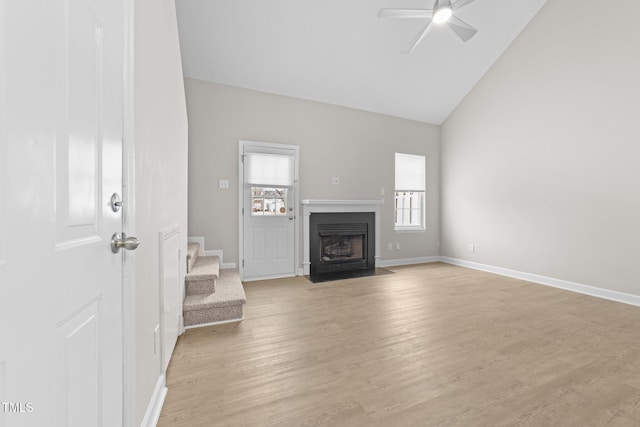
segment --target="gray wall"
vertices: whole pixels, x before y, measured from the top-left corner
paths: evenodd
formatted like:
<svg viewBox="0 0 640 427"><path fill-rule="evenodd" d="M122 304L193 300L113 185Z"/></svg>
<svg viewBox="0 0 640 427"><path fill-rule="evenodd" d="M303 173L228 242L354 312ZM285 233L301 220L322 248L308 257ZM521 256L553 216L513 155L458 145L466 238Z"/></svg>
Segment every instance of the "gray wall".
<svg viewBox="0 0 640 427"><path fill-rule="evenodd" d="M379 199L384 187L385 199L382 215L382 260L405 259L437 255L439 234L439 126L432 125L331 105L221 85L187 78L185 84L189 122L189 236L205 236L206 250L224 249L224 262L238 262L238 139L299 145L300 149L300 199ZM394 233L393 227L394 155L396 151L427 156L427 231L422 233ZM219 179L229 179L230 189L218 189ZM387 243L400 243L400 250L387 251ZM340 177L340 185L331 185L331 177Z"/></svg>
<svg viewBox="0 0 640 427"><path fill-rule="evenodd" d="M639 295L640 269L640 3L636 0L616 1L614 19L602 19L602 2L594 0L549 0L546 5L443 125L442 130L442 255ZM475 244L475 253L468 252L468 244Z"/></svg>
<svg viewBox="0 0 640 427"><path fill-rule="evenodd" d="M135 252L136 286L136 376L135 380L136 398L136 425L140 425L162 371L160 355L154 353L153 331L159 323L160 295L160 268L159 231L178 224L181 228L182 265L186 265L187 209L187 161L188 145L186 108L174 0L135 0L135 211L136 233L142 244ZM180 282L184 282L182 271Z"/></svg>

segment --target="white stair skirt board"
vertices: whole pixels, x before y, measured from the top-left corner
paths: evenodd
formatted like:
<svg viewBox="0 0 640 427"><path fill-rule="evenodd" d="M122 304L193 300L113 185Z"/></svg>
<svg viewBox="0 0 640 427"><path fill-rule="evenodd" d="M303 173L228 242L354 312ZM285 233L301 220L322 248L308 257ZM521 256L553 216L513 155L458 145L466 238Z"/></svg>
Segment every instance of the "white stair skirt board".
<svg viewBox="0 0 640 427"><path fill-rule="evenodd" d="M155 388L141 424L141 427L154 427L157 425L168 390L166 386L166 378L164 374L161 374L158 379Z"/></svg>
<svg viewBox="0 0 640 427"><path fill-rule="evenodd" d="M234 263L224 263L223 260L223 250L205 250L204 253L205 256L218 256L218 257L220 261L220 268L225 269L236 269L238 264Z"/></svg>
<svg viewBox="0 0 640 427"><path fill-rule="evenodd" d="M640 306L640 296L595 287L545 276L508 269L464 260L447 257L439 257L441 262L488 272L504 276L511 277L535 283L558 288L600 298L636 306Z"/></svg>
<svg viewBox="0 0 640 427"><path fill-rule="evenodd" d="M198 254L201 256L218 256L220 263L220 268L225 269L233 269L237 268L237 263L224 263L223 250L220 249L216 250L205 250L205 240L203 236L193 236L188 238L188 242L192 242L199 243L200 247L201 253Z"/></svg>
<svg viewBox="0 0 640 427"><path fill-rule="evenodd" d="M204 247L205 249L204 242L204 237L200 236L195 236L191 237L187 237L188 243L198 243L200 246L200 251L197 255L204 255Z"/></svg>

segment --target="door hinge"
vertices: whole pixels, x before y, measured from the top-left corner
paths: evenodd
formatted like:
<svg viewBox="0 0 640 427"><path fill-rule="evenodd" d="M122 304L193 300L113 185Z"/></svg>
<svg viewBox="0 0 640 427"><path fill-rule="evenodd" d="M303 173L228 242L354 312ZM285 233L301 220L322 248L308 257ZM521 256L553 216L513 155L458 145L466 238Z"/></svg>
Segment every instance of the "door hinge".
<svg viewBox="0 0 640 427"><path fill-rule="evenodd" d="M242 262L242 267L244 267L245 263L243 259Z"/></svg>
<svg viewBox="0 0 640 427"><path fill-rule="evenodd" d="M244 215L244 208L242 208L242 215Z"/></svg>
<svg viewBox="0 0 640 427"><path fill-rule="evenodd" d="M241 156L241 162L244 163L245 155L241 155L240 158Z"/></svg>

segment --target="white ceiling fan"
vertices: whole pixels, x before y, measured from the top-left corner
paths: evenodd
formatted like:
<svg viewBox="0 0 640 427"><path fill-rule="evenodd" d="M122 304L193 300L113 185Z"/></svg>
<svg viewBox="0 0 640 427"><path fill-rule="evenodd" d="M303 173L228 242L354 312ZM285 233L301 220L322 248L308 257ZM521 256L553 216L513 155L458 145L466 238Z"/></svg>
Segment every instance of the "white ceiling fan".
<svg viewBox="0 0 640 427"><path fill-rule="evenodd" d="M450 0L436 0L432 10L426 9L380 9L378 13L378 17L383 18L417 18L426 19L426 24L411 42L406 52L410 54L425 36L432 22L439 25L445 24L450 28L465 42L472 38L478 30L454 16L454 12L463 7L473 2L475 0L458 0L453 2Z"/></svg>

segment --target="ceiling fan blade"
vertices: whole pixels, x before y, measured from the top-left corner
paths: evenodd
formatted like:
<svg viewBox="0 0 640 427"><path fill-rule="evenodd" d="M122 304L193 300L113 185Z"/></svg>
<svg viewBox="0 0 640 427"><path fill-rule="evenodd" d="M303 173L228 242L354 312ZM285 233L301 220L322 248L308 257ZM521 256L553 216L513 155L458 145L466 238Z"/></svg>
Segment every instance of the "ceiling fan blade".
<svg viewBox="0 0 640 427"><path fill-rule="evenodd" d="M467 24L455 16L451 16L449 20L448 19L447 24L465 43L470 39L477 33L477 29Z"/></svg>
<svg viewBox="0 0 640 427"><path fill-rule="evenodd" d="M411 53L426 35L429 28L432 20L428 19L427 23L423 29L417 34L411 42L408 48L404 53Z"/></svg>
<svg viewBox="0 0 640 427"><path fill-rule="evenodd" d="M430 18L433 12L432 10L422 9L380 9L377 16L381 18Z"/></svg>
<svg viewBox="0 0 640 427"><path fill-rule="evenodd" d="M476 0L458 0L452 4L453 11L461 8L471 3Z"/></svg>

